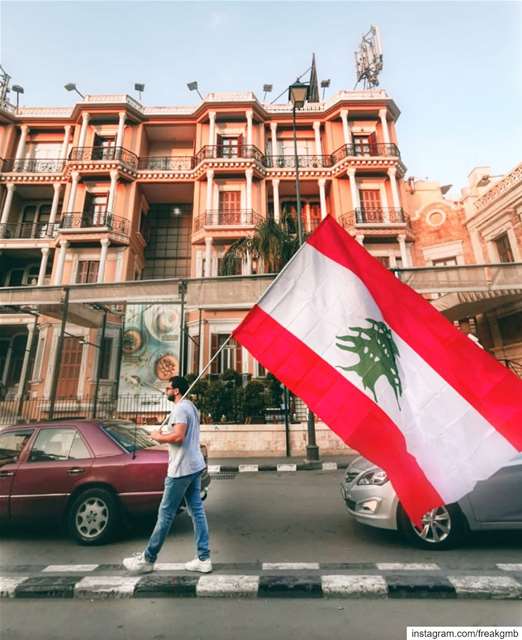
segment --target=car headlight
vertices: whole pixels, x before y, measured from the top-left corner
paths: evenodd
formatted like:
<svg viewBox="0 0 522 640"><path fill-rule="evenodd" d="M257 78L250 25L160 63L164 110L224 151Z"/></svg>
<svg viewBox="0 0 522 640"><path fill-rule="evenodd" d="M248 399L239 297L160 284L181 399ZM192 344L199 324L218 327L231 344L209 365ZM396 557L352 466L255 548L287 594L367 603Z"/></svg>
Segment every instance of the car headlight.
<svg viewBox="0 0 522 640"><path fill-rule="evenodd" d="M366 472L361 476L357 482L357 485L361 486L368 485L376 485L381 486L390 480L389 479L385 471L381 469L374 469Z"/></svg>

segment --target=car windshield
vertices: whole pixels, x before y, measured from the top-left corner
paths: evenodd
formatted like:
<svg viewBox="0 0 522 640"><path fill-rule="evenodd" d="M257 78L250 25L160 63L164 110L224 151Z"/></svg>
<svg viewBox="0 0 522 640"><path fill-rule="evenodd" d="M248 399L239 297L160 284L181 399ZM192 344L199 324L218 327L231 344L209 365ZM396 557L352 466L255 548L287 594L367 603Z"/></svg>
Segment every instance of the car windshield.
<svg viewBox="0 0 522 640"><path fill-rule="evenodd" d="M105 432L128 452L145 449L150 447L157 446L158 443L152 439L147 431L141 427L136 426L136 424L130 421L105 421L102 426Z"/></svg>

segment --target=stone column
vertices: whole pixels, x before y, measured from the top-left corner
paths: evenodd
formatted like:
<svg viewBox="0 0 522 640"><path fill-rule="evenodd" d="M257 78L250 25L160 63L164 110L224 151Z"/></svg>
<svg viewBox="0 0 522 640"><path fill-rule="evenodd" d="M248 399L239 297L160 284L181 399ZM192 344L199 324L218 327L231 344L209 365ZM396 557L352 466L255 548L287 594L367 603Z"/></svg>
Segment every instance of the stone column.
<svg viewBox="0 0 522 640"><path fill-rule="evenodd" d="M246 185L246 215L244 216L248 221L248 217L251 213L252 209L252 189L253 173L253 169L245 169ZM242 223L245 224L245 219L242 219Z"/></svg>
<svg viewBox="0 0 522 640"><path fill-rule="evenodd" d="M116 192L118 179L118 170L111 170L110 174L111 180L110 188L107 203L107 214L113 214L115 209Z"/></svg>
<svg viewBox="0 0 522 640"><path fill-rule="evenodd" d="M66 160L68 151L69 142L71 126L67 124L64 128L64 139L61 150L60 155L61 160Z"/></svg>
<svg viewBox="0 0 522 640"><path fill-rule="evenodd" d="M60 249L56 271L54 285L59 286L62 284L64 267L65 262L66 252L70 241L64 240L60 240Z"/></svg>
<svg viewBox="0 0 522 640"><path fill-rule="evenodd" d="M247 250L246 257L246 275L252 275L252 255L250 251L251 250Z"/></svg>
<svg viewBox="0 0 522 640"><path fill-rule="evenodd" d="M340 113L342 121L343 130L344 144L349 146L352 142L351 133L348 122L348 110L344 108Z"/></svg>
<svg viewBox="0 0 522 640"><path fill-rule="evenodd" d="M104 283L105 272L107 257L110 240L105 238L100 241L101 245L100 258L99 265L97 283Z"/></svg>
<svg viewBox="0 0 522 640"><path fill-rule="evenodd" d="M6 185L7 193L6 198L4 204L0 221L1 225L7 224L8 221L14 195L15 189L16 188L14 183L9 183Z"/></svg>
<svg viewBox="0 0 522 640"><path fill-rule="evenodd" d="M41 286L43 285L48 263L49 251L50 251L49 247L42 247L41 250L42 255L39 272L38 277L37 285Z"/></svg>
<svg viewBox="0 0 522 640"><path fill-rule="evenodd" d="M315 151L317 156L321 156L322 154L321 143L320 130L321 124L319 121L315 121L313 124L314 133L315 137Z"/></svg>
<svg viewBox="0 0 522 640"><path fill-rule="evenodd" d="M74 212L74 208L75 204L77 188L79 180L79 172L73 171L71 174L72 182L70 191L69 196L67 208L67 212L72 213Z"/></svg>
<svg viewBox="0 0 522 640"><path fill-rule="evenodd" d="M33 341L34 332L36 327L34 322L28 326L28 332L26 345L24 355L22 366L20 373L16 394L16 399L19 400L22 396L24 389L29 363L30 354L31 348Z"/></svg>
<svg viewBox="0 0 522 640"><path fill-rule="evenodd" d="M246 112L247 126L247 139L246 144L250 147L253 143L253 111L251 110L247 110Z"/></svg>
<svg viewBox="0 0 522 640"><path fill-rule="evenodd" d="M21 131L21 135L18 144L15 156L15 160L19 160L23 157L25 149L26 142L28 131L28 125L24 125L26 124L20 126Z"/></svg>
<svg viewBox="0 0 522 640"><path fill-rule="evenodd" d="M322 178L318 180L320 195L321 218L323 221L327 216L326 193L325 194L326 179Z"/></svg>
<svg viewBox="0 0 522 640"><path fill-rule="evenodd" d="M209 115L209 130L208 145L212 146L215 145L215 130L216 112L210 110Z"/></svg>
<svg viewBox="0 0 522 640"><path fill-rule="evenodd" d="M61 183L54 183L53 186L54 194L53 192L53 197L48 226L48 235L52 235L53 227L55 223L58 210L59 201L61 188Z"/></svg>
<svg viewBox="0 0 522 640"><path fill-rule="evenodd" d="M87 129L89 122L89 117L90 119L89 113L83 111L82 116L82 122L78 144L79 147L84 147L86 139L87 133Z"/></svg>
<svg viewBox="0 0 522 640"><path fill-rule="evenodd" d="M278 154L277 147L277 123L275 122L271 122L270 124L271 134L272 156L276 156Z"/></svg>
<svg viewBox="0 0 522 640"><path fill-rule="evenodd" d="M213 241L212 237L205 237L205 258L204 273L204 277L210 277L212 272L212 247Z"/></svg>
<svg viewBox="0 0 522 640"><path fill-rule="evenodd" d="M398 239L402 261L402 264L404 268L410 267L409 257L406 245L406 236L403 234L399 234Z"/></svg>
<svg viewBox="0 0 522 640"><path fill-rule="evenodd" d="M392 193L393 207L396 209L400 209L401 207L399 194L397 185L396 174L396 168L391 166L388 170L388 176L389 176Z"/></svg>
<svg viewBox="0 0 522 640"><path fill-rule="evenodd" d="M213 183L214 169L207 169L207 180L206 203L206 211L209 213L212 209Z"/></svg>
<svg viewBox="0 0 522 640"><path fill-rule="evenodd" d="M364 245L364 238L365 238L364 234L357 234L355 237L356 241L362 246Z"/></svg>
<svg viewBox="0 0 522 640"><path fill-rule="evenodd" d="M123 145L124 130L125 124L126 116L125 112L119 112L119 120L117 133L115 145L118 148L122 147Z"/></svg>
<svg viewBox="0 0 522 640"><path fill-rule="evenodd" d="M279 223L280 219L280 210L279 191L279 187L280 179L272 179L273 195L273 208L274 218L275 222Z"/></svg>
<svg viewBox="0 0 522 640"><path fill-rule="evenodd" d="M357 186L356 177L355 178L356 172L355 168L350 168L347 172L349 179L351 192L352 204L353 209L359 209L360 207L359 195Z"/></svg>
<svg viewBox="0 0 522 640"><path fill-rule="evenodd" d="M384 143L386 144L390 144L390 138L388 125L386 117L386 109L380 109L379 111L379 115L381 122L383 134Z"/></svg>

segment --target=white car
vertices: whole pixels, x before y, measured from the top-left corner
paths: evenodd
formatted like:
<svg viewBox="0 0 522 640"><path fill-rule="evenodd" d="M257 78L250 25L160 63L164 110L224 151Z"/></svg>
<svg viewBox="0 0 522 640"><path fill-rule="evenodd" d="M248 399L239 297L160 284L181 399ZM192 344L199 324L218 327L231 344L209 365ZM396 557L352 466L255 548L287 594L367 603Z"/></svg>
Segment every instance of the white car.
<svg viewBox="0 0 522 640"><path fill-rule="evenodd" d="M397 530L409 541L424 548L437 549L446 549L459 544L469 531L486 530L509 530L522 529L522 454L519 454L490 478L477 484L471 492L456 503L440 507L429 512L423 517L423 526L419 529L411 523L400 503L386 472L361 456L354 459L347 469L341 488L341 492L349 512L358 522L374 527Z"/></svg>

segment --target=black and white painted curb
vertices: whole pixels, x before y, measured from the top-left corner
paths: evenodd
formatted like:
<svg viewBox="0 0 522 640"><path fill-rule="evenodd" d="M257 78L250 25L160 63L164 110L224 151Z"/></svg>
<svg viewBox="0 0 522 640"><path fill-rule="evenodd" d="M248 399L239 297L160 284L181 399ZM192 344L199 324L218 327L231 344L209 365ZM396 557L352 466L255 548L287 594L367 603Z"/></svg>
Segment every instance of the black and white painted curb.
<svg viewBox="0 0 522 640"><path fill-rule="evenodd" d="M301 463L241 464L236 465L220 464L208 464L208 472L212 475L217 475L227 473L235 473L280 472L313 471L335 471L345 469L349 466L350 461L344 462L305 462Z"/></svg>
<svg viewBox="0 0 522 640"><path fill-rule="evenodd" d="M175 597L262 598L437 598L450 598L522 600L522 564L500 564L469 570L445 568L435 563L254 563L214 564L215 573L202 575L185 572L183 563L157 563L153 573L142 576L129 576L119 564L50 565L46 566L24 565L0 567L0 598L52 598L103 599Z"/></svg>

